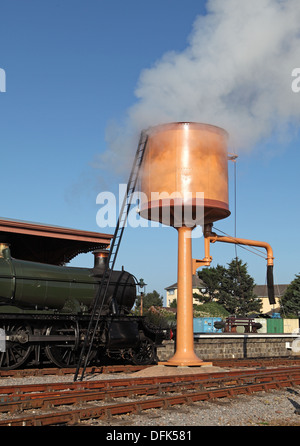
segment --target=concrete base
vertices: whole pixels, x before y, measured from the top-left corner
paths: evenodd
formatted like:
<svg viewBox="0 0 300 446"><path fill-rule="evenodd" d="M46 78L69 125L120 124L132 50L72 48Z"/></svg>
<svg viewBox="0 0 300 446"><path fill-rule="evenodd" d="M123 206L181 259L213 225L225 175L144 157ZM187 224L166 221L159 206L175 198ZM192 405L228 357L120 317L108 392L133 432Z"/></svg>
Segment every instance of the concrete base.
<svg viewBox="0 0 300 446"><path fill-rule="evenodd" d="M190 367L198 367L207 366L211 366L214 364L211 362L200 361L196 361L180 362L180 363L177 361L173 362L170 360L171 361L158 362L158 365L161 365L175 367L185 366Z"/></svg>
<svg viewBox="0 0 300 446"><path fill-rule="evenodd" d="M177 366L177 367L162 365L155 365L146 368L137 372L132 373L132 377L162 377L184 375L191 375L206 374L223 372L229 370L220 367L214 366L190 366L192 367L186 366Z"/></svg>

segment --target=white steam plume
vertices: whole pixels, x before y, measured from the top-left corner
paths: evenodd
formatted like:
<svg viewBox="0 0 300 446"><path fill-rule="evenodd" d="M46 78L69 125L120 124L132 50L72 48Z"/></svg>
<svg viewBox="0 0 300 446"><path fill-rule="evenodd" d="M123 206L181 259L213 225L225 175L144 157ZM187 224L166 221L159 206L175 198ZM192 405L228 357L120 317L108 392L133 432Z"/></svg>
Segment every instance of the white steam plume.
<svg viewBox="0 0 300 446"><path fill-rule="evenodd" d="M292 91L292 70L300 64L300 0L208 0L207 5L207 15L196 17L187 48L182 52L170 52L166 54L150 68L142 71L135 93L139 100L127 112L126 121L116 134L115 130L108 132L109 149L101 160L111 161L113 156L121 157L120 166L125 166L127 157L130 163L137 144L137 138L141 130L153 125L174 121L192 121L208 123L225 128L230 134L231 144L237 151L248 150L273 131L292 122L299 122L300 112L300 95Z"/></svg>

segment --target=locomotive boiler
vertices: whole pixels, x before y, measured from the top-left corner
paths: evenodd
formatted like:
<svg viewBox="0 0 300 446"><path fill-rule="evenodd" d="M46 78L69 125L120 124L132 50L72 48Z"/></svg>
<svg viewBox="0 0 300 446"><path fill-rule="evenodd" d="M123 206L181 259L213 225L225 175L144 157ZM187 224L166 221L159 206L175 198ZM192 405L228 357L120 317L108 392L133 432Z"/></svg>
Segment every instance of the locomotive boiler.
<svg viewBox="0 0 300 446"><path fill-rule="evenodd" d="M83 268L51 265L12 258L9 246L4 243L0 245L0 324L5 340L5 351L0 352L0 369L15 369L26 363L30 358L36 364L40 364L44 357L60 367L75 367L77 363L83 341L86 335L91 311L105 268L107 251L99 250L94 252L95 260L93 268ZM151 363L156 357L156 346L162 339L162 332L146 323L143 317L131 315L130 312L135 302L137 281L133 275L123 269L119 271L112 271L105 299L100 297L97 312L100 316L99 323L89 360L96 361L105 356L129 359L137 364Z"/></svg>

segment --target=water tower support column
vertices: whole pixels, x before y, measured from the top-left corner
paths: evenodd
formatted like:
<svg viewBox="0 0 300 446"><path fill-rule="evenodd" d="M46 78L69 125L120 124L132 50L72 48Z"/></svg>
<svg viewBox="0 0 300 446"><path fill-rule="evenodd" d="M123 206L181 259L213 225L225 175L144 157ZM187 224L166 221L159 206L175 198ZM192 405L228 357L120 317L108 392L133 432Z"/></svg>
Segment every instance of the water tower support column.
<svg viewBox="0 0 300 446"><path fill-rule="evenodd" d="M178 227L178 276L177 311L176 347L176 351L173 357L167 361L159 364L174 366L195 366L212 365L212 362L205 362L199 358L194 351L193 320L193 303L192 280L192 228L186 227Z"/></svg>

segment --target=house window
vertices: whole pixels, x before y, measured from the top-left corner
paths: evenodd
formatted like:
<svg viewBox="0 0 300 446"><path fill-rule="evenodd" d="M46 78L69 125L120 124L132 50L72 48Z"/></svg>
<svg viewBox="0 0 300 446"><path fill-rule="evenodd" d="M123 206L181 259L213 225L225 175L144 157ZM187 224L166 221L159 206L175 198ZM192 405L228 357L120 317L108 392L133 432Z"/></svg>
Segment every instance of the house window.
<svg viewBox="0 0 300 446"><path fill-rule="evenodd" d="M170 289L169 291L169 295L174 295L174 291L176 291L174 289Z"/></svg>

